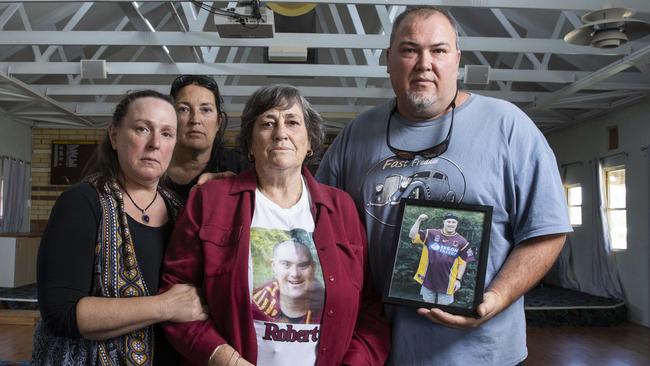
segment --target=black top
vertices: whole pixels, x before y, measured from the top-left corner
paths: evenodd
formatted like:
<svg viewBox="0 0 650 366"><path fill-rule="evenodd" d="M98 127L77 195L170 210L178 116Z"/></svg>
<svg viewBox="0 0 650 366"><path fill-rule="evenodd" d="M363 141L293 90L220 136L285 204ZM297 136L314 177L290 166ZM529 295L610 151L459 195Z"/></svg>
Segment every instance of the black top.
<svg viewBox="0 0 650 366"><path fill-rule="evenodd" d="M213 154L213 156L218 156L218 160L216 157L211 159L204 170L195 177L188 184L179 184L173 181L168 177L164 181L164 186L170 190L176 193L182 202L186 202L191 189L197 182L200 175L207 172L214 173L229 171L236 173L238 173L248 168L249 164L243 157L239 151L227 148L222 148L218 154Z"/></svg>
<svg viewBox="0 0 650 366"><path fill-rule="evenodd" d="M72 187L60 195L52 210L40 244L37 263L37 279L39 307L43 320L55 335L76 338L81 337L76 320L76 305L81 298L91 295L93 280L95 249L97 241L97 231L100 223L101 211L99 200L96 190L88 183L81 183ZM128 223L134 244L137 260L145 283L151 296L158 292L161 266L167 241L174 226L171 220L159 227L146 226L128 217ZM156 365L167 364L167 360L177 357L168 354L171 350L159 326L156 325L154 338L156 342L155 357Z"/></svg>

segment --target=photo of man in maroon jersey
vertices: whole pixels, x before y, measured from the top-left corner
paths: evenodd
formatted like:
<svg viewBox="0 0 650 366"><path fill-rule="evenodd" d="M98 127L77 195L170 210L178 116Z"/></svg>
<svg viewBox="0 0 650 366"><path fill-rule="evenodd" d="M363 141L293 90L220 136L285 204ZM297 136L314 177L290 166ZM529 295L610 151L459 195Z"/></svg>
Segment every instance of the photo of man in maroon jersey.
<svg viewBox="0 0 650 366"><path fill-rule="evenodd" d="M409 232L409 237L413 245L423 245L422 252L414 280L422 285L420 293L424 301L437 304L448 305L454 301L454 293L462 287L462 280L467 264L475 260L474 254L467 240L456 231L458 226L459 217L452 213L448 213L444 216L441 229L420 229L421 223L429 218L426 214L419 215Z"/></svg>

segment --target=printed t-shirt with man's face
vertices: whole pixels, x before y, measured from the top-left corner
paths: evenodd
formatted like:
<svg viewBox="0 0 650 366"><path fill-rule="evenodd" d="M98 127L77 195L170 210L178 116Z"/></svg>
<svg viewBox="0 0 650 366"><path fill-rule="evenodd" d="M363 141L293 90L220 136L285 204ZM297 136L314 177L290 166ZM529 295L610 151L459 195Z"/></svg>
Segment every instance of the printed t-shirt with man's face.
<svg viewBox="0 0 650 366"><path fill-rule="evenodd" d="M321 318L325 294L320 263L313 240L314 222L310 209L309 194L303 180L302 194L299 202L289 208L282 208L268 199L257 189L255 207L251 228L249 270L249 288L251 292L253 319L257 337L258 351L258 365L287 365L299 360L301 365L313 365L316 360L316 353L320 332Z"/></svg>

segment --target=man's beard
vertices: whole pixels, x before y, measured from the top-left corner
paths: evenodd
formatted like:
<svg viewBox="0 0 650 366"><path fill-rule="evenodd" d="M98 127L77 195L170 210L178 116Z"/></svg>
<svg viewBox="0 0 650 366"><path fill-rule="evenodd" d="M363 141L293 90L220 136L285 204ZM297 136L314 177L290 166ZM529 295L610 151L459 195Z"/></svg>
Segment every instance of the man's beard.
<svg viewBox="0 0 650 366"><path fill-rule="evenodd" d="M429 111L434 105L438 99L435 95L422 95L418 93L407 92L407 100L411 105L416 115L423 114Z"/></svg>

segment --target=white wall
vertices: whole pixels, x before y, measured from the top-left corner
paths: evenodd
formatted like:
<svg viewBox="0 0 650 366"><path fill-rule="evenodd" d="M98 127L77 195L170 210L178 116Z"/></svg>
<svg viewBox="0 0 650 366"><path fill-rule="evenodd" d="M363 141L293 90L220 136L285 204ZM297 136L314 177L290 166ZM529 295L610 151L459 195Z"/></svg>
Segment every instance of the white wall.
<svg viewBox="0 0 650 366"><path fill-rule="evenodd" d="M12 121L4 116L0 116L0 155L5 155L20 159L31 163L32 155L32 134L31 127ZM22 232L28 232L30 228L29 224L30 212L30 207L28 207L26 213L26 218L21 229ZM31 169L29 169L29 177L27 184L27 192L31 192Z"/></svg>
<svg viewBox="0 0 650 366"><path fill-rule="evenodd" d="M7 155L26 161L31 162L32 155L31 140L31 127L17 123L3 116L0 116L0 155Z"/></svg>
<svg viewBox="0 0 650 366"><path fill-rule="evenodd" d="M617 152L626 152L628 156L619 158L626 164L626 191L628 230L628 250L614 253L616 263L628 306L628 317L631 321L650 327L650 240L648 227L650 226L650 206L648 198L648 184L650 161L646 147L650 144L650 100L646 100L629 108L547 135L549 143L553 149L560 164L582 162L568 166L566 184L579 183L583 185L583 226L574 228L574 233L570 236L576 275L580 283L589 283L591 278L591 259L593 238L592 205L592 172L590 163L594 158L601 157ZM607 127L618 125L619 137L619 150L607 151Z"/></svg>
<svg viewBox="0 0 650 366"><path fill-rule="evenodd" d="M7 237L0 237L0 287L14 287L15 259L15 243L16 239Z"/></svg>

